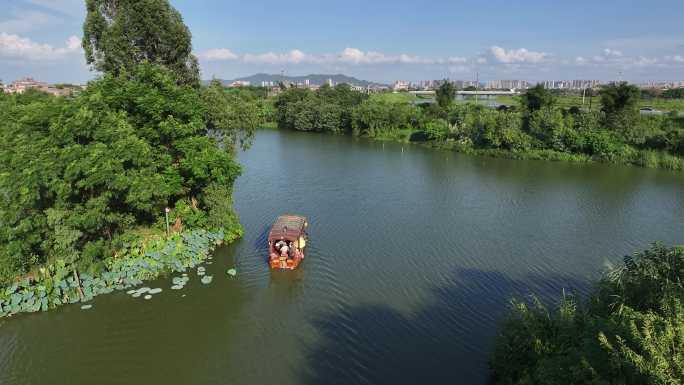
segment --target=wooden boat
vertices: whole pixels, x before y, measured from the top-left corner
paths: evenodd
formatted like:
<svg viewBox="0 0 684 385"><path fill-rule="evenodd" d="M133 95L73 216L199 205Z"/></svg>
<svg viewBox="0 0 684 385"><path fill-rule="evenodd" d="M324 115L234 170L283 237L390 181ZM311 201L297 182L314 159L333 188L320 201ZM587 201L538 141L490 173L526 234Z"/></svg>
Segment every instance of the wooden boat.
<svg viewBox="0 0 684 385"><path fill-rule="evenodd" d="M282 215L277 218L272 226L268 236L269 256L269 264L272 269L287 269L292 270L296 269L304 258L306 244L308 239L306 231L308 224L305 217L294 215Z"/></svg>

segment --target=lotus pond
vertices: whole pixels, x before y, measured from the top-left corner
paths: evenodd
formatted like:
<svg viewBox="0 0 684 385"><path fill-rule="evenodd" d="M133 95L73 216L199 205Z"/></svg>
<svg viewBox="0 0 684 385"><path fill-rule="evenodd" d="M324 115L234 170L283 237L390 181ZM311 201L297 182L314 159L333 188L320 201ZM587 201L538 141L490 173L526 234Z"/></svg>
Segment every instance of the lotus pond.
<svg viewBox="0 0 684 385"><path fill-rule="evenodd" d="M224 231L212 232L201 230L193 230L179 234L175 234L168 238L156 238L144 243L130 245L119 251L119 256L110 258L105 261L106 269L99 274L77 273L63 260L59 260L54 264L42 270L34 280L25 279L10 286L0 290L0 317L10 316L23 312L47 311L62 305L80 302L90 302L95 296L111 293L116 290L125 290L140 285L145 281L159 277L162 273L175 272L183 273L206 261L211 251L224 240ZM151 289L146 287L127 292L136 298L147 292L146 300L152 295L160 293L162 289ZM187 281L187 275L183 278L174 278L175 289L181 289ZM211 282L211 277L206 276L201 281L207 284ZM198 275L204 275L204 267L198 266ZM93 305L84 305L80 308L84 310L90 309Z"/></svg>

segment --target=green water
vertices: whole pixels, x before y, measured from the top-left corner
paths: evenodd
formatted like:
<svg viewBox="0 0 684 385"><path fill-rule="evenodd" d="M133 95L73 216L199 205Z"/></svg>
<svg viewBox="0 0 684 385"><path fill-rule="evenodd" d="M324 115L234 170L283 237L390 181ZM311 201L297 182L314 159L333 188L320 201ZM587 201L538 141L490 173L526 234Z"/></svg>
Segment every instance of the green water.
<svg viewBox="0 0 684 385"><path fill-rule="evenodd" d="M195 273L183 291L172 291L170 276L148 284L165 290L148 301L121 293L97 297L91 310L69 305L48 313L24 315L0 321L0 384L400 384L430 383L487 384L487 357L499 321L510 296L536 293L547 299L559 296L564 288L583 295L606 263L619 261L622 255L645 248L653 240L684 244L684 174L627 167L491 159L466 156L416 147L313 134L260 131L252 148L240 156L245 170L235 189L235 204L245 228L245 239L218 251L206 274L215 275L211 285L202 285ZM281 213L299 213L309 217L310 248L301 269L295 272L271 273L266 262L266 233L271 222ZM224 272L235 265L239 274L231 279Z"/></svg>

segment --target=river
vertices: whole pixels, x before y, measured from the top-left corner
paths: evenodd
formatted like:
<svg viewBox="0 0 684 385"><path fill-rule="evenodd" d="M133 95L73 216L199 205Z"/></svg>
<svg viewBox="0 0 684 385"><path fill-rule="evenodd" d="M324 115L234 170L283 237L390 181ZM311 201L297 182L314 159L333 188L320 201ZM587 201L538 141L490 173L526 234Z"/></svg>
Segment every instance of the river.
<svg viewBox="0 0 684 385"><path fill-rule="evenodd" d="M349 137L260 130L252 148L240 156L245 171L235 187L234 202L245 228L245 238L218 250L206 273L215 275L211 285L202 285L195 273L183 291L170 291L170 277L148 284L165 290L148 301L118 293L97 297L91 310L69 305L47 313L24 315L0 321L0 384L98 384L145 385L168 384L428 384L487 384L487 360L499 322L511 297L536 293L543 299L558 298L564 291L586 296L590 282L608 264L659 239L669 244L684 244L684 174L631 167L491 159L398 144L358 140ZM271 273L266 262L266 231L280 213L296 213L308 216L310 241L307 257L298 272ZM239 273L233 279L224 272L234 266Z"/></svg>

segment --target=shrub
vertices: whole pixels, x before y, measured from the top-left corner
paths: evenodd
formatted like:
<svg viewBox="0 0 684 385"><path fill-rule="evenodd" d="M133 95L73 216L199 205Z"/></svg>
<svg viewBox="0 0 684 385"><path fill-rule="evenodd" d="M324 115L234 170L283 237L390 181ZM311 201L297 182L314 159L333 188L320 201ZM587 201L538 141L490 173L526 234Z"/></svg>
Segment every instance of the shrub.
<svg viewBox="0 0 684 385"><path fill-rule="evenodd" d="M684 308L681 303L684 298L684 248L667 248L656 244L650 249L626 258L623 264L608 271L596 286L595 292L584 306L565 294L553 311L535 299L530 303L523 301L513 301L510 312L498 337L491 362L495 384L618 384L633 385L680 384L684 376Z"/></svg>

